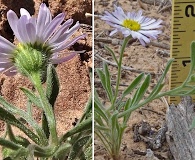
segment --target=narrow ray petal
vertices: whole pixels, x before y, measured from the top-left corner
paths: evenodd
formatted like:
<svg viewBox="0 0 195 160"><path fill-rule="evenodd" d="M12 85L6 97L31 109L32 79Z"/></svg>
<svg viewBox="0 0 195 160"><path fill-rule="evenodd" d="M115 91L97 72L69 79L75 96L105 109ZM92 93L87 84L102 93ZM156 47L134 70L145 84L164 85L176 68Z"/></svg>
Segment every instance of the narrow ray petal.
<svg viewBox="0 0 195 160"><path fill-rule="evenodd" d="M84 34L82 35L81 35L68 42L64 44L60 45L57 47L51 50L54 52L58 52L65 49L69 47L75 43L79 40L84 38L87 36Z"/></svg>
<svg viewBox="0 0 195 160"><path fill-rule="evenodd" d="M51 59L51 63L54 64L58 64L68 61L73 58L73 57L77 55L78 54L74 52L69 55L65 57L56 59Z"/></svg>
<svg viewBox="0 0 195 160"><path fill-rule="evenodd" d="M65 15L64 13L60 13L62 14L57 15L51 22L47 27L44 32L43 34L44 38L43 38L45 42L52 34L53 34L57 27L61 24L64 19Z"/></svg>

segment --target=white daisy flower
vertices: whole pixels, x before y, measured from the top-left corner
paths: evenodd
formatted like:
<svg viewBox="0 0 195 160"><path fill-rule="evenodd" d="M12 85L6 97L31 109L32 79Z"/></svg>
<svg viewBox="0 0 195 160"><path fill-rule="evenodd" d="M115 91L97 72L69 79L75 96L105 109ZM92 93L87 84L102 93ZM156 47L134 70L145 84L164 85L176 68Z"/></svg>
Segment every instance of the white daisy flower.
<svg viewBox="0 0 195 160"><path fill-rule="evenodd" d="M144 16L142 16L142 10L138 11L137 13L135 12L127 12L126 15L121 7L114 6L115 8L114 12L110 13L107 11L105 11L105 15L100 18L105 21L111 26L115 28L110 34L110 36L118 32L120 32L125 36L123 37L127 37L131 35L133 38L138 39L143 46L150 42L150 38L152 39L156 39L159 33L160 35L161 31L156 29L161 27L162 20L156 20L152 18L148 18Z"/></svg>
<svg viewBox="0 0 195 160"><path fill-rule="evenodd" d="M16 74L21 67L17 66L21 64L24 69L26 65L27 66L26 70L31 69L37 70L41 70L46 67L48 63L56 64L64 62L69 60L74 57L78 53L82 53L77 51L67 52L68 56L59 58L59 52L71 46L79 40L84 38L86 36L85 33L72 39L72 35L78 30L80 25L78 21L74 26L70 27L73 23L73 19L68 20L61 25L65 17L64 12L59 14L53 19L50 11L44 3L42 3L39 10L38 17L32 17L26 9L22 8L20 10L21 17L19 19L15 12L10 9L7 13L7 18L16 38L18 39L19 43L18 45L14 45L6 39L0 36L0 71L9 76Z"/></svg>

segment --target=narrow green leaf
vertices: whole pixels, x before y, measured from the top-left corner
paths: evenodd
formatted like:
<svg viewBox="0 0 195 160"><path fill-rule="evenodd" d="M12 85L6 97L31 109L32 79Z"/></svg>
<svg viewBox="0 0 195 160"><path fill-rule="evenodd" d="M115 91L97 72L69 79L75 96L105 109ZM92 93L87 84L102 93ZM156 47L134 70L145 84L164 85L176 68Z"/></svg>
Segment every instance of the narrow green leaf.
<svg viewBox="0 0 195 160"><path fill-rule="evenodd" d="M106 85L106 79L105 75L102 70L98 69L96 69L96 71L101 81L102 85L103 86L105 90L107 90Z"/></svg>
<svg viewBox="0 0 195 160"><path fill-rule="evenodd" d="M0 108L0 120L2 120L9 124L14 126L18 128L22 131L30 138L36 143L39 144L41 143L39 137L35 134L22 123L18 120L16 119L14 115L10 113L1 107Z"/></svg>
<svg viewBox="0 0 195 160"><path fill-rule="evenodd" d="M49 102L53 108L54 110L54 105L57 97L59 93L59 81L57 73L56 74L55 67L51 64L49 64L47 68L47 72L46 89L46 96ZM49 128L47 120L45 113L43 113L42 116L42 128L47 138L49 138L50 134Z"/></svg>
<svg viewBox="0 0 195 160"><path fill-rule="evenodd" d="M118 64L118 61L115 55L117 54L112 50L112 49L105 45L104 48L111 53L112 56L116 63Z"/></svg>
<svg viewBox="0 0 195 160"><path fill-rule="evenodd" d="M15 143L9 140L3 139L5 138L0 138L0 145L6 148L12 149L13 150L17 150L21 148L22 148L22 146Z"/></svg>
<svg viewBox="0 0 195 160"><path fill-rule="evenodd" d="M88 118L88 119L75 126L74 128L69 131L64 135L62 137L60 140L60 142L63 142L64 141L69 137L77 133L79 133L83 131L90 130L92 130L92 118Z"/></svg>
<svg viewBox="0 0 195 160"><path fill-rule="evenodd" d="M47 144L47 140L45 136L45 135L42 130L34 119L31 119L33 118L29 116L26 112L21 109L14 106L15 105L10 104L4 99L2 99L4 98L0 96L0 104L4 107L2 108L7 110L5 111L12 115L16 115L15 114L20 117L22 118L36 130L40 138L41 139L36 141L40 142L38 144L40 143ZM24 123L19 122L22 124Z"/></svg>
<svg viewBox="0 0 195 160"><path fill-rule="evenodd" d="M107 87L106 74L105 76L104 72L99 69L96 70L99 77L101 81L101 83L103 87L106 92L108 99L110 100L113 98L110 96L110 92L108 88Z"/></svg>
<svg viewBox="0 0 195 160"><path fill-rule="evenodd" d="M124 111L128 110L131 106L131 99L129 98L126 103L124 109ZM126 124L131 114L131 112L125 115L124 116L123 120L123 124Z"/></svg>
<svg viewBox="0 0 195 160"><path fill-rule="evenodd" d="M123 91L122 96L123 97L124 97L131 93L133 90L134 89L139 85L144 76L144 73L141 74L137 77L136 77L132 83L128 86L128 88Z"/></svg>
<svg viewBox="0 0 195 160"><path fill-rule="evenodd" d="M118 137L119 131L120 129L118 123L118 111L114 111L116 112L112 114L114 115L111 116L111 133L112 141L115 142L116 142L116 140Z"/></svg>
<svg viewBox="0 0 195 160"><path fill-rule="evenodd" d="M20 88L29 99L32 103L34 103L37 107L41 108L41 104L39 99L34 93L29 90L25 88L22 87Z"/></svg>
<svg viewBox="0 0 195 160"><path fill-rule="evenodd" d="M191 70L194 70L195 68L195 41L192 41L191 46Z"/></svg>
<svg viewBox="0 0 195 160"><path fill-rule="evenodd" d="M104 123L101 116L95 112L95 109L94 112L94 124L96 124L96 123L100 125L100 126L104 126Z"/></svg>
<svg viewBox="0 0 195 160"><path fill-rule="evenodd" d="M151 75L147 75L144 81L140 87L136 92L133 98L132 102L132 106L136 105L138 102L139 104L139 102L143 97L149 85L151 77Z"/></svg>
<svg viewBox="0 0 195 160"><path fill-rule="evenodd" d="M168 72L170 68L172 63L173 63L174 59L170 59L167 63L167 64L163 73L160 78L158 82L153 89L153 90L150 94L148 98L151 98L158 94L161 90L163 88L164 84L162 84L164 79L167 74L167 72Z"/></svg>
<svg viewBox="0 0 195 160"><path fill-rule="evenodd" d="M55 67L51 64L49 64L47 68L47 74L46 89L46 95L49 101L49 102L52 106L53 108L57 97L59 93L59 81L58 76L56 72Z"/></svg>
<svg viewBox="0 0 195 160"><path fill-rule="evenodd" d="M114 96L113 93L111 85L111 81L110 74L108 69L108 65L105 63L103 63L103 69L105 74L106 82L106 86L109 98L110 101L112 101Z"/></svg>
<svg viewBox="0 0 195 160"><path fill-rule="evenodd" d="M86 119L92 116L92 96L90 93L90 96L85 107L85 110L82 116L79 121L80 122L81 122Z"/></svg>
<svg viewBox="0 0 195 160"><path fill-rule="evenodd" d="M99 96L95 88L94 89L94 101L99 107L103 108L103 104L101 102L99 98Z"/></svg>
<svg viewBox="0 0 195 160"><path fill-rule="evenodd" d="M94 104L94 111L97 113L95 114L99 114L107 123L108 119L108 118L104 110L96 104L96 101Z"/></svg>
<svg viewBox="0 0 195 160"><path fill-rule="evenodd" d="M11 125L7 123L6 126L6 131L10 140L15 143L18 144L22 145L23 147L27 147L30 143L26 138L19 136L15 136L12 130Z"/></svg>
<svg viewBox="0 0 195 160"><path fill-rule="evenodd" d="M94 129L95 128L97 130L107 131L107 133L110 129L107 127L101 126L99 125L95 125Z"/></svg>
<svg viewBox="0 0 195 160"><path fill-rule="evenodd" d="M72 146L70 146L72 145L68 143L64 143L64 145L63 143L55 153L54 156L55 158L64 160L65 158L66 156L67 158L68 153L69 153Z"/></svg>
<svg viewBox="0 0 195 160"><path fill-rule="evenodd" d="M83 137L77 140L74 144L71 151L70 152L68 159L69 160L76 160L77 157L78 159L83 149L83 147L88 141L89 139L90 141L91 136L86 136L84 137Z"/></svg>
<svg viewBox="0 0 195 160"><path fill-rule="evenodd" d="M126 103L121 101L116 103L119 104L116 108L117 108L118 112L119 111L124 108L125 104Z"/></svg>

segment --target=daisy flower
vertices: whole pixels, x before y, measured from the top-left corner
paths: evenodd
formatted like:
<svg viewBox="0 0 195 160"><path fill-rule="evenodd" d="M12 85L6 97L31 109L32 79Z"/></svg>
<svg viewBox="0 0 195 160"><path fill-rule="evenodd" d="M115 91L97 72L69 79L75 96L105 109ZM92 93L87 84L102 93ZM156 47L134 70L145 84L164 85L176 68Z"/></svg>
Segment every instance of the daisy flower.
<svg viewBox="0 0 195 160"><path fill-rule="evenodd" d="M40 67L46 66L49 63L58 64L69 60L74 57L78 53L82 53L77 51L68 52L69 56L59 58L60 53L59 52L71 46L79 40L84 38L86 36L83 34L72 39L72 35L78 30L80 25L78 21L74 26L70 27L73 23L73 19L70 19L61 24L66 16L63 12L59 14L53 19L50 11L44 3L42 3L39 10L38 17L32 17L26 9L22 8L20 10L20 18L18 18L15 12L10 9L7 13L7 18L10 26L13 31L16 38L17 38L19 42L18 46L13 44L6 39L0 36L0 71L9 76L16 74L19 67L19 63L23 63L25 65L24 63L28 63L27 65L34 65L30 68L36 67L34 68L40 69ZM41 64L38 68L37 64ZM24 59L26 56L27 60Z"/></svg>
<svg viewBox="0 0 195 160"><path fill-rule="evenodd" d="M161 31L156 29L161 27L162 20L156 20L152 18L148 18L144 16L142 16L142 12L141 10L136 13L137 12L130 12L124 13L123 9L120 7L114 6L115 8L114 12L110 13L107 11L105 11L105 15L100 18L105 21L111 26L115 28L110 34L110 36L118 32L120 32L125 36L123 37L127 37L131 35L133 38L138 39L143 46L145 46L145 44L150 42L150 38L152 39L156 39L159 33L160 35Z"/></svg>

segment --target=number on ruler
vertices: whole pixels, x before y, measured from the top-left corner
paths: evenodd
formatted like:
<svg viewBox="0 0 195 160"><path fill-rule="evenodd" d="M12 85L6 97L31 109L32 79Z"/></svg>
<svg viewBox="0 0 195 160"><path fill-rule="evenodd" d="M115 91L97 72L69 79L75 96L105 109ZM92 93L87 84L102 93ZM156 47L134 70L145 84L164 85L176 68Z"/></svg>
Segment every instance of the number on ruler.
<svg viewBox="0 0 195 160"><path fill-rule="evenodd" d="M183 60L182 63L185 68L186 64L186 63L190 63L192 61L190 60Z"/></svg>
<svg viewBox="0 0 195 160"><path fill-rule="evenodd" d="M187 5L185 9L185 13L186 17L190 17L190 15L188 11L189 11L189 8L191 10L191 14L194 18L195 17L194 8L194 6L192 5Z"/></svg>

